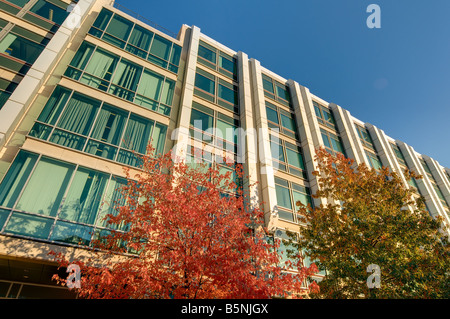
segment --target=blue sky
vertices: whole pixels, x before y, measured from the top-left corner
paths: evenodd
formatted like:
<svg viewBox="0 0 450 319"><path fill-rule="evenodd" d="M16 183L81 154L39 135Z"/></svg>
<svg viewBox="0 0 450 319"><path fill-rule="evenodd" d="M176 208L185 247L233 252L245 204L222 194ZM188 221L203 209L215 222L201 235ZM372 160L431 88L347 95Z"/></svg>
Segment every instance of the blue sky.
<svg viewBox="0 0 450 319"><path fill-rule="evenodd" d="M177 34L182 24L198 26L203 33L234 50L245 52L249 57L259 60L263 66L287 79L292 79L309 88L311 92L329 102L333 102L350 111L352 115L361 120L377 126L390 136L411 145L418 152L433 157L443 166L450 167L450 38L450 0L291 0L287 1L245 0L215 0L167 1L117 0L115 1ZM381 9L381 29L369 29L365 23L369 15L366 11L368 4L378 4Z"/></svg>

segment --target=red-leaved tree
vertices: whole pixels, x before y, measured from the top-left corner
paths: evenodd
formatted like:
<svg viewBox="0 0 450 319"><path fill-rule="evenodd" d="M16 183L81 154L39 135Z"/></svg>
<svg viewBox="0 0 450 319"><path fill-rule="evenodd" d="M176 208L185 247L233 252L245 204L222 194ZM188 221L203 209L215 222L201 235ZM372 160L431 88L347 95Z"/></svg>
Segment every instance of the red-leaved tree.
<svg viewBox="0 0 450 319"><path fill-rule="evenodd" d="M142 157L142 171L133 177L127 169L128 184L122 189L122 200L114 204L117 213L106 216L112 230L110 234L95 241L94 257L86 260L68 260L63 254L53 253L60 266L65 267L74 263L81 267L81 288L75 288L80 298L229 298L301 297L318 287L314 282L305 290L305 282L318 268L313 264L310 268L303 267L301 258L297 258L296 265L282 263L278 252L278 242L271 239L264 225L263 210L231 177L231 172L220 174L218 168L202 166L205 164L190 165L173 161L171 154L155 157L150 146L148 155ZM234 173L245 179L239 166ZM55 275L54 278L64 285L66 280ZM298 272L288 272L284 269L297 267Z"/></svg>

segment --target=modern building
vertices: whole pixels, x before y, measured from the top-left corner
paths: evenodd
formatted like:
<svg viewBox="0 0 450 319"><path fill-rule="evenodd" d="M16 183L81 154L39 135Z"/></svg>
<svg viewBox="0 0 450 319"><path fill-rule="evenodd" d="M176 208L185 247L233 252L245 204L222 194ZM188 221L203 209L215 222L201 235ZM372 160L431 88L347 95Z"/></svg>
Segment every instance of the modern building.
<svg viewBox="0 0 450 319"><path fill-rule="evenodd" d="M92 239L109 231L102 217L113 209L108 205L118 197L116 189L125 182L124 166L139 171L139 161L133 152L144 153L150 139L157 151L165 153L172 149L183 159L192 159L197 149L207 144L210 164L228 170L217 155L227 154L234 162L242 163L250 178L243 181L245 186L258 181L258 188L253 191L257 199L264 202L265 220L277 236L283 237L285 229L296 230L298 225L294 202L299 201L318 206L319 200L311 197L317 188L316 178L311 173L317 167L313 160L316 147L323 146L332 153L340 152L360 163L376 168L387 166L400 175L405 167L422 174L424 178L408 185L424 196L429 213L450 222L450 169L442 166L434 159L416 152L413 147L386 135L381 129L357 119L341 106L325 101L297 82L274 73L243 52L233 50L203 34L198 27L183 25L176 35L108 0L0 0L0 298L40 298L75 297L50 280L57 268L47 253L52 250L62 252L73 258L87 254ZM239 128L242 134L229 136L219 133Z"/></svg>

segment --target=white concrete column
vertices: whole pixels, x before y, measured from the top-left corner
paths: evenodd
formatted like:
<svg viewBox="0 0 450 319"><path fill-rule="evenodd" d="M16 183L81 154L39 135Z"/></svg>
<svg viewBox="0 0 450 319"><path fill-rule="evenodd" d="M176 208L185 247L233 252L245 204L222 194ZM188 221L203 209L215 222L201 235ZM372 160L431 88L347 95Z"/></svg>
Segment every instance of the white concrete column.
<svg viewBox="0 0 450 319"><path fill-rule="evenodd" d="M313 195L318 191L318 182L317 177L311 174L314 171L318 169L315 159L315 148L320 146L319 142L320 132L318 125L315 129L311 129L310 121L308 121L307 108L308 108L304 103L308 104L308 98L304 98L307 94L307 89L303 88L304 95L302 92L302 87L296 82L290 79L287 83L289 87L291 95L291 98L294 109L298 133L302 150L305 168L308 173L309 186ZM322 198L313 198L314 205L318 206L325 203ZM316 138L313 138L313 132L315 132Z"/></svg>
<svg viewBox="0 0 450 319"><path fill-rule="evenodd" d="M170 137L174 144L173 151L173 155L177 161L185 161L186 159L188 147L191 143L189 130L192 107L193 95L195 83L196 69L199 42L200 38L200 28L194 26L189 30L187 30L184 46L188 46L187 47L183 85L178 111L178 118L174 129Z"/></svg>
<svg viewBox="0 0 450 319"><path fill-rule="evenodd" d="M253 119L252 91L250 69L248 55L242 52L238 52L237 55L238 79L239 83L239 99L240 121L240 130L238 146L238 163L242 164L244 172L243 188L245 193L247 191L250 197L251 205L257 205L262 199L259 194L257 182L258 182L258 164L257 141L257 134Z"/></svg>
<svg viewBox="0 0 450 319"><path fill-rule="evenodd" d="M336 123L337 129L341 138L347 157L354 159L357 165L364 163L370 167L370 163L369 163L363 147L349 111L348 111L337 105L333 103L330 103L329 108L333 113Z"/></svg>
<svg viewBox="0 0 450 319"><path fill-rule="evenodd" d="M445 216L444 209L438 198L436 193L430 182L426 173L421 164L419 159L416 155L416 153L413 148L401 141L396 140L396 143L401 151L410 170L423 176L423 178L416 181L420 192L425 199L426 204L431 215L431 216L435 217L439 215Z"/></svg>
<svg viewBox="0 0 450 319"><path fill-rule="evenodd" d="M447 185L446 178L440 168L440 166L438 162L430 157L425 155L422 155L423 158L428 165L433 176L445 199L448 205L449 204L450 206L450 187Z"/></svg>
<svg viewBox="0 0 450 319"><path fill-rule="evenodd" d="M274 168L272 163L272 159L269 130L267 118L261 68L260 62L254 59L249 59L252 88L254 119L255 117L255 127L257 131L258 139L259 174L260 178L261 190L264 200L264 209L265 223L269 230L273 231L275 227L278 218L277 211L277 201L274 174Z"/></svg>
<svg viewBox="0 0 450 319"><path fill-rule="evenodd" d="M390 170L398 174L408 189L410 187L397 160L397 158L383 130L379 129L372 124L366 123L366 127L372 139L376 152L380 159L383 166L390 168Z"/></svg>

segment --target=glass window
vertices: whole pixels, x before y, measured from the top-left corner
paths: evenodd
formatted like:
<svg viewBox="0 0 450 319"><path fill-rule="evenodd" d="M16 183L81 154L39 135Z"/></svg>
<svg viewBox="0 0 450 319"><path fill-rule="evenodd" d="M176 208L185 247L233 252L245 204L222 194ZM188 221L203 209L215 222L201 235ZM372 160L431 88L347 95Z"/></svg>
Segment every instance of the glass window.
<svg viewBox="0 0 450 319"><path fill-rule="evenodd" d="M154 33L139 26L140 25L135 25L130 37L127 48L127 52L128 51L143 58L147 58L147 52L150 46Z"/></svg>
<svg viewBox="0 0 450 319"><path fill-rule="evenodd" d="M109 22L113 14L112 12L107 10L103 8L99 15L95 21L93 25L96 28L103 30L105 30L105 29Z"/></svg>
<svg viewBox="0 0 450 319"><path fill-rule="evenodd" d="M126 120L128 116L128 112L119 109L112 106L107 105L103 105L103 106L97 117L93 130L91 134L91 137L103 142L109 143L110 144L119 145L122 135Z"/></svg>
<svg viewBox="0 0 450 319"><path fill-rule="evenodd" d="M105 32L103 39L110 43L124 49L127 40L131 31L133 26L132 22L118 15L114 15L109 24Z"/></svg>
<svg viewBox="0 0 450 319"><path fill-rule="evenodd" d="M208 129L212 129L213 127L213 116L205 113L193 108L191 112L191 118L190 122L191 126L192 126L203 131L205 131Z"/></svg>
<svg viewBox="0 0 450 319"><path fill-rule="evenodd" d="M292 209L291 194L290 196L289 188L287 188L277 184L276 186L276 190L277 202L279 206L289 209Z"/></svg>
<svg viewBox="0 0 450 319"><path fill-rule="evenodd" d="M155 101L159 101L164 81L164 77L156 73L149 70L145 70L143 74L138 88L137 93L143 96L151 99Z"/></svg>
<svg viewBox="0 0 450 319"><path fill-rule="evenodd" d="M7 1L16 5L20 7L25 7L23 6L29 2L29 0L28 0L7 0Z"/></svg>
<svg viewBox="0 0 450 319"><path fill-rule="evenodd" d="M118 213L118 208L121 206L126 204L125 196L122 196L121 189L127 185L127 180L122 178L117 178L113 177L110 181L106 192L103 201L96 223L97 226L102 227L114 229L119 229L124 230L123 225L116 226L107 222L108 218L107 215L111 215L116 216Z"/></svg>
<svg viewBox="0 0 450 319"><path fill-rule="evenodd" d="M38 2L29 10L32 12L38 15L59 25L63 25L62 24L66 18L68 16L69 12L60 7L46 1L42 0L38 0Z"/></svg>
<svg viewBox="0 0 450 319"><path fill-rule="evenodd" d="M320 124L323 124L333 129L335 129L335 120L333 115L329 109L323 106L318 104L317 102L313 101L313 105L315 110L315 112L317 119Z"/></svg>
<svg viewBox="0 0 450 319"><path fill-rule="evenodd" d="M198 56L214 64L216 64L216 52L208 48L209 46L201 42L200 43L198 51Z"/></svg>
<svg viewBox="0 0 450 319"><path fill-rule="evenodd" d="M55 217L58 210L62 199L75 167L76 166L47 158L42 158L38 163L29 180L17 204L16 209L21 211Z"/></svg>
<svg viewBox="0 0 450 319"><path fill-rule="evenodd" d="M136 91L141 75L143 68L122 58L116 70L112 81L113 85L112 84L108 92L125 99L133 102L134 96L134 92Z"/></svg>
<svg viewBox="0 0 450 319"><path fill-rule="evenodd" d="M367 152L366 150L366 155L370 164L371 167L377 170L380 170L382 167L381 161L379 160L378 156L370 152Z"/></svg>
<svg viewBox="0 0 450 319"><path fill-rule="evenodd" d="M21 191L32 171L37 160L38 156L33 154L29 154L22 151L18 153L18 154L15 160L9 169L2 182L0 185L0 206L4 207L13 208L16 201Z"/></svg>
<svg viewBox="0 0 450 319"><path fill-rule="evenodd" d="M12 33L8 33L0 42L0 52L18 59L30 64L34 63L44 48L44 46L20 36Z"/></svg>
<svg viewBox="0 0 450 319"><path fill-rule="evenodd" d="M53 219L44 218L44 217L33 216L26 214L14 212L11 216L6 226L4 232L8 233L31 237L41 239L47 239L49 235L51 228L53 224Z"/></svg>
<svg viewBox="0 0 450 319"><path fill-rule="evenodd" d="M81 134L86 136L89 132L92 127L93 122L96 116L98 110L100 106L100 101L98 101L77 93L74 93L72 97L67 105L58 122L57 127L76 133Z"/></svg>
<svg viewBox="0 0 450 319"><path fill-rule="evenodd" d="M149 57L148 55L148 60L162 67L166 68L167 66L167 62L166 62L169 58L169 56L172 44L170 41L156 34L155 34L151 47Z"/></svg>
<svg viewBox="0 0 450 319"><path fill-rule="evenodd" d="M109 175L85 168L79 168L76 172L60 212L59 218L75 222L93 225L94 224L101 204L103 193L104 192Z"/></svg>
<svg viewBox="0 0 450 319"><path fill-rule="evenodd" d="M215 83L214 79L211 79L211 77L208 77L203 74L201 74L198 72L197 71L195 82L195 86L212 95L216 94L215 93Z"/></svg>
<svg viewBox="0 0 450 319"><path fill-rule="evenodd" d="M87 226L74 224L61 221L57 221L52 233L50 240L60 242L68 243L78 245L88 245L91 239L93 228Z"/></svg>
<svg viewBox="0 0 450 319"><path fill-rule="evenodd" d="M90 60L80 81L86 84L105 91L108 87L110 81L115 69L119 58L118 57L103 50L97 49L92 56ZM95 77L89 76L91 75Z"/></svg>
<svg viewBox="0 0 450 319"><path fill-rule="evenodd" d="M135 151L142 154L145 154L148 143L149 143L154 121L132 114L128 122L127 126L122 143L122 146L130 150Z"/></svg>

